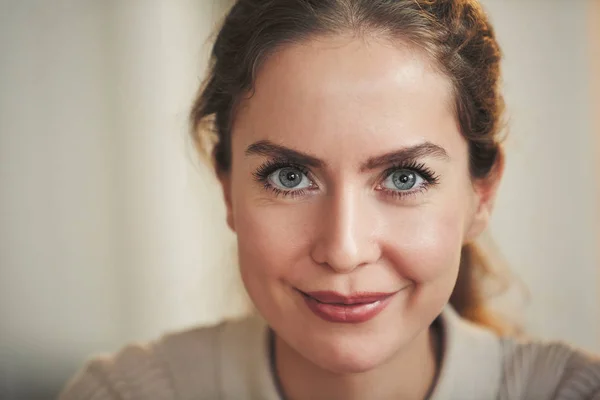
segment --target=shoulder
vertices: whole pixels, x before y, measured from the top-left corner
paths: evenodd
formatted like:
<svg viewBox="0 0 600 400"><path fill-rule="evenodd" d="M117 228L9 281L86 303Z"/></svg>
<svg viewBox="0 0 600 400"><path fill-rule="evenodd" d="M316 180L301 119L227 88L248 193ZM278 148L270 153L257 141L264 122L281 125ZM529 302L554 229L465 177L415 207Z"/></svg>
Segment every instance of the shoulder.
<svg viewBox="0 0 600 400"><path fill-rule="evenodd" d="M226 337L228 331L239 332L244 331L250 323L250 319L224 322L210 327L200 327L184 331L168 334L158 340L144 344L130 344L117 353L109 356L98 357L90 361L64 388L59 398L61 400L110 400L134 398L138 399L162 399L166 400L184 398L186 393L201 393L205 399L218 398L217 375L217 367L223 340L231 340Z"/></svg>
<svg viewBox="0 0 600 400"><path fill-rule="evenodd" d="M500 336L485 327L468 322L462 318L451 308L446 308L442 316L444 356L440 373L433 399L451 399L544 400L600 400L600 359L563 343L518 339Z"/></svg>
<svg viewBox="0 0 600 400"><path fill-rule="evenodd" d="M583 400L600 398L600 358L586 353L562 342L547 342L528 340L502 339L503 375L502 390L504 394L500 398L519 399L534 398L560 400L564 399Z"/></svg>

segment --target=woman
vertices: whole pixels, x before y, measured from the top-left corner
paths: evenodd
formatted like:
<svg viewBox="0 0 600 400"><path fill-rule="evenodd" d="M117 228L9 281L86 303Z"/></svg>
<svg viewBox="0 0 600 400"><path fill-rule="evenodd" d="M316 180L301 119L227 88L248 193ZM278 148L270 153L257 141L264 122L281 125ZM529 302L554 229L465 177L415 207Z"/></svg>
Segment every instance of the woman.
<svg viewBox="0 0 600 400"><path fill-rule="evenodd" d="M504 104L499 90L500 51L491 26L476 0L238 0L228 15L213 47L212 68L191 113L196 141L202 150L211 153L227 206L227 224L237 233L240 270L246 290L260 316L170 335L146 346L130 346L113 357L94 361L63 391L62 399L580 399L600 399L600 362L561 344L524 343L499 335L497 326L485 311L478 283L486 268L472 244L488 223L503 168L503 154L499 139Z"/></svg>

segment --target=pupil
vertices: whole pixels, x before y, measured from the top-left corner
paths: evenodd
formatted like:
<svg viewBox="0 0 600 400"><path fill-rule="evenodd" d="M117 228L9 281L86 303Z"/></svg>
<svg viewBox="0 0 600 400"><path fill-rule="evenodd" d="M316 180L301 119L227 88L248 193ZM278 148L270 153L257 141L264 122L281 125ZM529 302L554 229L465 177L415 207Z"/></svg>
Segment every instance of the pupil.
<svg viewBox="0 0 600 400"><path fill-rule="evenodd" d="M408 190L415 186L416 178L415 174L409 171L402 171L395 174L392 178L393 182L397 189L404 190Z"/></svg>
<svg viewBox="0 0 600 400"><path fill-rule="evenodd" d="M282 185L287 188L293 188L300 184L302 179L301 174L297 170L289 168L284 168L279 173L279 179Z"/></svg>

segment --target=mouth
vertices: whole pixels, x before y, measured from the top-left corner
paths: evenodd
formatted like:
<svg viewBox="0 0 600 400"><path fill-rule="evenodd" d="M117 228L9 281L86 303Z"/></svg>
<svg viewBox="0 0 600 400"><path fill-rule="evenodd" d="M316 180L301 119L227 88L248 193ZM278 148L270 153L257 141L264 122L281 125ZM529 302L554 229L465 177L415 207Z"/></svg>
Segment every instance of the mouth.
<svg viewBox="0 0 600 400"><path fill-rule="evenodd" d="M298 290L303 297L306 305L315 315L328 322L341 323L364 323L376 317L379 313L385 309L392 299L399 291L386 293L380 292L364 292L347 295L329 291L303 292Z"/></svg>

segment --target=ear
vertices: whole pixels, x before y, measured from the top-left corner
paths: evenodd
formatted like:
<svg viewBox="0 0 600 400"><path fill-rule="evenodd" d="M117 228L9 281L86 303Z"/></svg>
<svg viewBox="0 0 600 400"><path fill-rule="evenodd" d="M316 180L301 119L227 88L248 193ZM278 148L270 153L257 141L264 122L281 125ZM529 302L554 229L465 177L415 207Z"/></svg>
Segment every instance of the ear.
<svg viewBox="0 0 600 400"><path fill-rule="evenodd" d="M472 184L475 191L475 213L473 217L466 236L466 242L469 242L477 238L488 226L496 197L497 191L504 171L505 159L503 150L501 148L497 156L496 163L488 177L477 180Z"/></svg>
<svg viewBox="0 0 600 400"><path fill-rule="evenodd" d="M235 232L235 227L232 208L231 180L230 172L219 172L217 175L222 189L225 203L226 207L226 221L231 230Z"/></svg>

